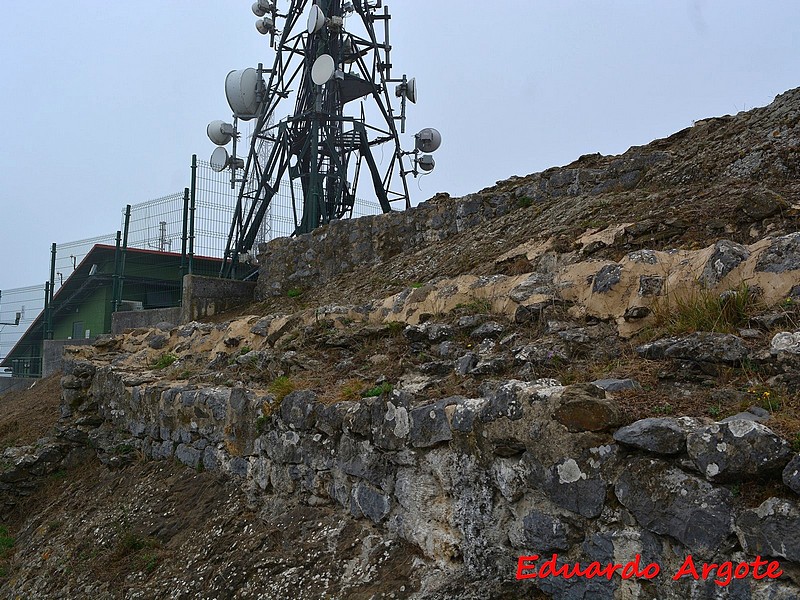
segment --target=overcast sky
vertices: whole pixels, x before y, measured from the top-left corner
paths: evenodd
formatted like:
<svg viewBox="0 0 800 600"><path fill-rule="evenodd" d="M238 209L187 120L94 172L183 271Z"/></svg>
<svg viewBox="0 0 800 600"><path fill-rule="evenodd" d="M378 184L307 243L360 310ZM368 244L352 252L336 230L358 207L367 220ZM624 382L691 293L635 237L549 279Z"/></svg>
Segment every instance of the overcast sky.
<svg viewBox="0 0 800 600"><path fill-rule="evenodd" d="M689 126L693 120L767 105L780 92L800 85L800 3L796 0L592 0L461 2L452 0L390 0L394 72L418 78L420 103L409 107L408 144L412 133L425 126L438 127L444 138L434 173L411 185L414 204L440 191L463 196L512 175L523 175L566 163L585 153L616 154ZM147 0L120 2L77 0L53 4L0 0L0 110L3 139L0 148L0 289L39 284L48 278L50 245L111 233L119 228L122 207L177 192L188 186L191 154L207 159L213 149L205 134L206 123L217 118L230 119L222 85L228 70L272 63L274 55L255 28L249 0Z"/></svg>

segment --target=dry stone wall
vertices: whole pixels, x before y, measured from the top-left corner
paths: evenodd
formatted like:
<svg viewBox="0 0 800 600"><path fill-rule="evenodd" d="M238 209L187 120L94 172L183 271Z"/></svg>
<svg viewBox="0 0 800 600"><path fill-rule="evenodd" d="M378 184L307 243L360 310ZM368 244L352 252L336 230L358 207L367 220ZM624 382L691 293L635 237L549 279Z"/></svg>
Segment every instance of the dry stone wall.
<svg viewBox="0 0 800 600"><path fill-rule="evenodd" d="M215 470L239 479L255 503L301 501L311 506L337 505L357 518L366 518L416 545L423 556L447 571L486 581L514 583L520 556L554 557L558 566L578 563L623 564L639 556L642 565L657 564L661 574L652 578L543 578L533 584L557 599L602 598L796 598L800 592L800 458L762 422L766 416L755 409L718 422L689 418L650 418L619 428L619 410L609 390L625 386L618 381L560 386L556 380L500 381L486 384L474 399L457 396L420 403L401 390L362 400L323 404L312 391L294 391L279 402L269 394L259 395L243 388L201 387L156 379L150 372L134 373L78 360L66 364L60 438L92 447L109 466L121 466L139 456L178 461L192 468ZM784 574L780 579L744 577L721 586L711 578L671 580L690 555L700 569L702 563L776 561ZM773 495L757 506L747 507L737 496L740 482L771 477Z"/></svg>
<svg viewBox="0 0 800 600"><path fill-rule="evenodd" d="M334 277L360 266L380 264L399 254L419 249L433 242L443 240L507 213L516 205L517 199L509 194L498 194L485 197L479 194L473 194L453 200L444 194L409 210L334 222L310 233L293 238L280 238L261 245L259 252L260 273L255 298L262 300L272 295L280 295L293 288L325 283Z"/></svg>

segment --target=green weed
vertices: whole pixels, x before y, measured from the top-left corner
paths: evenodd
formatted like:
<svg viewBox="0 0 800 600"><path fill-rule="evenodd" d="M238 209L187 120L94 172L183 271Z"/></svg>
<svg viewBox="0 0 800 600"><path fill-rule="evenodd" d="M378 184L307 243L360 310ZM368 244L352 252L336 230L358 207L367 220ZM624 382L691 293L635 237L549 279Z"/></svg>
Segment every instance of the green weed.
<svg viewBox="0 0 800 600"><path fill-rule="evenodd" d="M15 544L15 539L9 535L9 531L7 527L3 525L0 525L0 559L4 559L9 555Z"/></svg>
<svg viewBox="0 0 800 600"><path fill-rule="evenodd" d="M168 367L178 360L178 357L174 355L169 353L165 353L152 365L154 369L160 370Z"/></svg>
<svg viewBox="0 0 800 600"><path fill-rule="evenodd" d="M390 393L394 387L389 382L385 382L380 385L372 388L368 390L364 393L364 397L376 397L380 396L385 393Z"/></svg>

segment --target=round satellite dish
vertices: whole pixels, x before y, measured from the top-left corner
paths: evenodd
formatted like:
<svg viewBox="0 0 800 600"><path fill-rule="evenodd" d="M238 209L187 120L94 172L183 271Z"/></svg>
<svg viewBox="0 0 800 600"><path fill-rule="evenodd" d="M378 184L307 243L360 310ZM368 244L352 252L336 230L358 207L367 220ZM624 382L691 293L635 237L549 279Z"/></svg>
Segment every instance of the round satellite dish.
<svg viewBox="0 0 800 600"><path fill-rule="evenodd" d="M226 148L220 146L215 149L211 155L210 162L212 170L216 172L221 172L228 166L229 160L229 155Z"/></svg>
<svg viewBox="0 0 800 600"><path fill-rule="evenodd" d="M255 115L258 105L258 91L259 79L258 72L253 68L248 68L243 70L235 70L230 72L227 76L225 82L225 91L227 100L234 114L239 118L245 121L252 119Z"/></svg>
<svg viewBox="0 0 800 600"><path fill-rule="evenodd" d="M317 4L312 5L307 24L307 31L309 34L313 34L321 30L325 23L326 17L321 8Z"/></svg>
<svg viewBox="0 0 800 600"><path fill-rule="evenodd" d="M329 81L333 77L335 70L335 61L329 54L323 54L316 59L312 67L311 74L312 81L317 85L323 85Z"/></svg>
<svg viewBox="0 0 800 600"><path fill-rule="evenodd" d="M274 22L272 18L266 16L262 19L259 19L255 24L257 31L263 35L271 34L274 30Z"/></svg>
<svg viewBox="0 0 800 600"><path fill-rule="evenodd" d="M416 82L415 78L411 78L407 83L406 92L406 96L408 100L412 103L417 103L417 89Z"/></svg>
<svg viewBox="0 0 800 600"><path fill-rule="evenodd" d="M432 155L426 154L419 158L417 163L420 170L427 172L429 172L433 170L435 166L435 161Z"/></svg>
<svg viewBox="0 0 800 600"><path fill-rule="evenodd" d="M442 139L440 133L435 128L427 128L423 129L415 135L415 149L421 152L428 153L436 151L440 147Z"/></svg>
<svg viewBox="0 0 800 600"><path fill-rule="evenodd" d="M234 135L233 126L220 120L210 122L207 128L207 134L210 140L215 144L219 146L223 146L229 143Z"/></svg>
<svg viewBox="0 0 800 600"><path fill-rule="evenodd" d="M258 17L262 17L266 14L266 10L260 5L262 4L257 1L255 2L254 2L251 8L252 8L252 12Z"/></svg>

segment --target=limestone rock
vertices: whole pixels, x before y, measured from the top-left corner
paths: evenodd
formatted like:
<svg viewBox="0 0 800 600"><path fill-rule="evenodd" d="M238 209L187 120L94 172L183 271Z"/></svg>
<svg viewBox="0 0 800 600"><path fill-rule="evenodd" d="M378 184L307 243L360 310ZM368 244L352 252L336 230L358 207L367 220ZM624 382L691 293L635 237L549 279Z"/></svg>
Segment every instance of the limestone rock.
<svg viewBox="0 0 800 600"><path fill-rule="evenodd" d="M669 417L663 418L650 418L642 419L619 429L614 434L614 439L621 443L654 453L668 455L680 453L685 450L687 432L678 419Z"/></svg>
<svg viewBox="0 0 800 600"><path fill-rule="evenodd" d="M571 432L592 431L602 431L618 425L620 421L620 415L618 405L613 400L605 398L605 391L598 387L591 384L575 384L566 388L561 395L561 402L554 414L554 418Z"/></svg>
<svg viewBox="0 0 800 600"><path fill-rule="evenodd" d="M390 395L381 396L372 404L372 437L376 446L386 450L397 450L403 448L411 430L409 407L409 395L395 391Z"/></svg>
<svg viewBox="0 0 800 600"><path fill-rule="evenodd" d="M796 563L800 561L800 509L796 501L776 498L769 498L756 509L744 511L736 520L736 533L744 550L749 554L783 558Z"/></svg>
<svg viewBox="0 0 800 600"><path fill-rule="evenodd" d="M450 397L431 404L415 408L410 411L411 420L410 439L414 447L430 447L444 441L452 440L452 433L445 409L449 405L457 403L459 397Z"/></svg>
<svg viewBox="0 0 800 600"><path fill-rule="evenodd" d="M428 342L432 343L441 342L450 338L453 334L453 328L447 324L427 323L417 325L408 325L403 331L403 336L411 342Z"/></svg>
<svg viewBox="0 0 800 600"><path fill-rule="evenodd" d="M525 397L526 384L522 382L511 381L502 385L493 393L487 397L487 402L482 411L480 416L481 420L485 422L492 421L501 417L505 417L511 420L516 420L521 418L523 414Z"/></svg>
<svg viewBox="0 0 800 600"><path fill-rule="evenodd" d="M743 245L727 240L719 240L714 246L714 250L706 263L700 276L700 280L707 288L711 288L715 286L728 274L735 268L750 256L750 252Z"/></svg>
<svg viewBox="0 0 800 600"><path fill-rule="evenodd" d="M631 379L600 379L591 382L592 384L605 390L608 392L615 392L634 389L641 389L641 386L638 381Z"/></svg>
<svg viewBox="0 0 800 600"><path fill-rule="evenodd" d="M719 363L736 365L749 356L748 351L741 338L735 335L705 332L698 332L685 337L668 347L663 353L666 358L689 360L698 362Z"/></svg>
<svg viewBox="0 0 800 600"><path fill-rule="evenodd" d="M162 334L157 334L150 337L148 342L148 346L153 349L162 349L166 346L169 339L169 336Z"/></svg>
<svg viewBox="0 0 800 600"><path fill-rule="evenodd" d="M665 358L666 350L678 342L679 338L674 337L664 338L643 344L635 348L638 355L643 358L651 360L660 360Z"/></svg>
<svg viewBox="0 0 800 600"><path fill-rule="evenodd" d="M535 549L537 553L544 554L566 550L570 547L567 528L561 520L550 514L539 511L533 510L523 518L523 539L525 546Z"/></svg>
<svg viewBox="0 0 800 600"><path fill-rule="evenodd" d="M610 291L614 286L620 282L622 266L618 264L611 264L605 266L598 271L593 280L592 291L594 293L604 293Z"/></svg>
<svg viewBox="0 0 800 600"><path fill-rule="evenodd" d="M478 356L474 353L468 353L457 359L455 367L456 374L463 376L469 373L478 363Z"/></svg>
<svg viewBox="0 0 800 600"><path fill-rule="evenodd" d="M389 513L391 509L391 500L389 496L384 494L367 484L360 482L352 490L350 511L355 516L365 516L376 523L380 523Z"/></svg>
<svg viewBox="0 0 800 600"><path fill-rule="evenodd" d="M596 470L585 464L579 464L574 458L568 458L550 467L544 467L533 461L530 473L530 481L532 486L542 489L554 504L588 518L594 518L601 514L605 501L607 484Z"/></svg>
<svg viewBox="0 0 800 600"><path fill-rule="evenodd" d="M503 325L495 321L488 321L479 326L470 333L470 337L477 340L494 339L498 339L503 336L505 329Z"/></svg>
<svg viewBox="0 0 800 600"><path fill-rule="evenodd" d="M540 294L549 295L553 292L551 288L553 277L551 274L535 272L509 292L509 298L515 302L522 304L532 296Z"/></svg>
<svg viewBox="0 0 800 600"><path fill-rule="evenodd" d="M796 493L800 495L800 455L795 455L792 459L786 466L782 474L782 479L785 484Z"/></svg>
<svg viewBox="0 0 800 600"><path fill-rule="evenodd" d="M800 270L800 232L795 232L784 236L776 238L765 252L760 255L755 267L756 271L778 273L783 273L787 271L791 271Z"/></svg>
<svg viewBox="0 0 800 600"><path fill-rule="evenodd" d="M634 516L643 527L656 534L669 535L683 544L692 552L713 555L732 533L733 510L731 504L732 496L727 489L715 487L701 479L688 474L664 462L650 459L634 459L622 472L614 487L616 497Z"/></svg>
<svg viewBox="0 0 800 600"><path fill-rule="evenodd" d="M769 411L757 406L752 406L747 409L747 411L741 412L721 420L720 423L726 423L737 420L755 421L762 424L770 420L771 416Z"/></svg>
<svg viewBox="0 0 800 600"><path fill-rule="evenodd" d="M770 346L771 351L775 353L784 352L795 354L800 354L800 331L795 332L780 332L774 335L771 341Z"/></svg>
<svg viewBox="0 0 800 600"><path fill-rule="evenodd" d="M694 464L707 479L716 482L731 481L759 476L782 469L790 458L789 444L766 427L756 422L748 420L737 420L724 423L715 423L691 433L687 437L687 451Z"/></svg>
<svg viewBox="0 0 800 600"><path fill-rule="evenodd" d="M485 398L477 398L475 399L460 399L457 404L453 407L450 419L451 426L453 430L463 433L469 433L473 431L474 426L490 402Z"/></svg>

